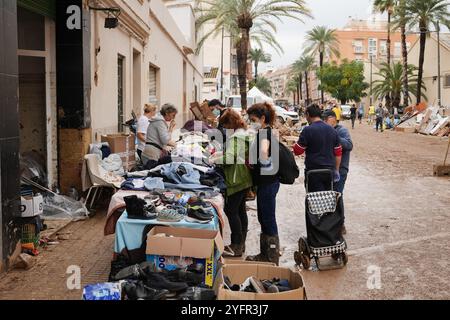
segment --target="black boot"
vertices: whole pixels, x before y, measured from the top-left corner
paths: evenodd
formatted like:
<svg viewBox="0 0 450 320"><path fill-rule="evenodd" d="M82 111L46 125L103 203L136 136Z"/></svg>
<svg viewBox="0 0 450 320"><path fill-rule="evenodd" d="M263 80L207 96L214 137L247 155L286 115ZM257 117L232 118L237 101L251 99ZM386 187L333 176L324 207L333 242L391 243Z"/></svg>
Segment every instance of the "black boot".
<svg viewBox="0 0 450 320"><path fill-rule="evenodd" d="M170 291L166 290L158 290L151 288L147 286L141 281L136 283L128 282L123 285L123 290L128 300L165 300Z"/></svg>
<svg viewBox="0 0 450 320"><path fill-rule="evenodd" d="M268 248L268 236L262 233L260 235L260 252L258 255L254 256L247 256L246 261L259 262L269 262L269 260L267 256Z"/></svg>
<svg viewBox="0 0 450 320"><path fill-rule="evenodd" d="M171 292L178 292L186 290L189 286L184 282L173 282L167 279L164 275L164 273L149 273L151 274L147 274L147 278L146 285L152 288L157 289L165 289Z"/></svg>
<svg viewBox="0 0 450 320"><path fill-rule="evenodd" d="M267 251L266 255L268 259L269 262L274 263L278 266L279 265L280 251L279 237L277 236L269 236L267 239Z"/></svg>
<svg viewBox="0 0 450 320"><path fill-rule="evenodd" d="M144 271L142 269L139 264L137 264L125 268L121 270L117 273L115 274L114 279L115 281L126 280L138 280L145 279L146 275Z"/></svg>
<svg viewBox="0 0 450 320"><path fill-rule="evenodd" d="M156 214L156 210L154 210L154 206L148 205L145 200L137 197L136 195L131 196L123 197L126 204L126 208L129 219L150 220L156 219L157 215Z"/></svg>

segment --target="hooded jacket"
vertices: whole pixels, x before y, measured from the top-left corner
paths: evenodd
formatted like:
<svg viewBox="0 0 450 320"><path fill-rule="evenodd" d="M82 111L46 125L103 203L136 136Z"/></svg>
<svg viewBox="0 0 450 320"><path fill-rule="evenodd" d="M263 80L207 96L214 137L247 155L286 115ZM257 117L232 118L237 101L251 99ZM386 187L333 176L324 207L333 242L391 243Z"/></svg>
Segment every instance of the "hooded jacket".
<svg viewBox="0 0 450 320"><path fill-rule="evenodd" d="M160 112L156 116L149 120L150 124L147 131L146 140L146 144L150 143L155 144L162 148L164 148L170 141L171 137L168 126L164 118Z"/></svg>

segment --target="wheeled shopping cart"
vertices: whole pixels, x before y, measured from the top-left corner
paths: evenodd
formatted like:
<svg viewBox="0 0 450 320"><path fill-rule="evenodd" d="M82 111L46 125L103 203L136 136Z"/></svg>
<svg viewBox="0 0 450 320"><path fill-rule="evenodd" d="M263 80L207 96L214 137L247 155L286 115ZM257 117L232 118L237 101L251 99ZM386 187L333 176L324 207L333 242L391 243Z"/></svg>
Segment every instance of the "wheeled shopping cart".
<svg viewBox="0 0 450 320"><path fill-rule="evenodd" d="M301 237L298 242L299 250L295 252L294 258L297 265L303 265L304 269L310 269L310 261L314 258L318 269L323 270L341 268L347 264L348 258L346 253L347 245L342 233L342 229L344 224L344 216L342 196L339 192L334 191L333 180L334 180L333 171L329 170L311 170L305 175L306 198L305 202L306 220L307 237ZM320 258L329 257L333 258L334 263L326 266L321 266Z"/></svg>

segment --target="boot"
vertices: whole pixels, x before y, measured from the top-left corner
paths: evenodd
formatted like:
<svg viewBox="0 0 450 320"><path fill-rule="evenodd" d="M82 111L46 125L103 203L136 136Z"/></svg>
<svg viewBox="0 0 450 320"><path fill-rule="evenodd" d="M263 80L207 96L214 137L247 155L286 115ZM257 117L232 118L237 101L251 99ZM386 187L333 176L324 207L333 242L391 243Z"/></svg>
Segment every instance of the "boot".
<svg viewBox="0 0 450 320"><path fill-rule="evenodd" d="M232 242L232 244L225 247L223 255L225 257L242 257L243 253L243 247L242 243L240 244L233 244Z"/></svg>
<svg viewBox="0 0 450 320"><path fill-rule="evenodd" d="M269 262L267 255L268 249L268 236L262 233L260 235L260 252L258 255L254 256L248 256L246 259L246 261L258 262Z"/></svg>
<svg viewBox="0 0 450 320"><path fill-rule="evenodd" d="M269 236L267 239L267 251L266 255L268 259L268 261L274 263L278 266L279 264L280 252L280 248L279 237L277 236Z"/></svg>

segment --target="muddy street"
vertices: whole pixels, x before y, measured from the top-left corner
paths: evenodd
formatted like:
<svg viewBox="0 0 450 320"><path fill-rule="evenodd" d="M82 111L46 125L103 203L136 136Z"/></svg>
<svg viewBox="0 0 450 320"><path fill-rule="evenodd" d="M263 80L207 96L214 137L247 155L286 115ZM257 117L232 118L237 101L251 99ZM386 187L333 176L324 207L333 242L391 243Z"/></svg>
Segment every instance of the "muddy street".
<svg viewBox="0 0 450 320"><path fill-rule="evenodd" d="M351 132L355 147L352 157L345 195L347 239L349 247L349 263L344 269L320 272L302 270L309 299L448 299L450 295L450 260L450 178L433 178L432 165L443 161L446 141L431 137L393 132L376 133L364 123ZM82 285L90 283L107 281L114 239L103 235L105 215L99 213L90 220L71 224L64 230L71 235L67 240L43 252L37 259L37 264L29 271L14 270L0 277L0 299L80 299L82 291L78 289L67 290L67 268L72 265L81 266ZM295 268L293 256L299 237L305 234L303 173L295 186L283 186L279 194L277 213L283 254L280 261L283 266ZM248 254L256 254L259 246L259 225L256 218L255 203L249 203L250 231L247 244ZM224 242L228 242L229 235L227 230Z"/></svg>

